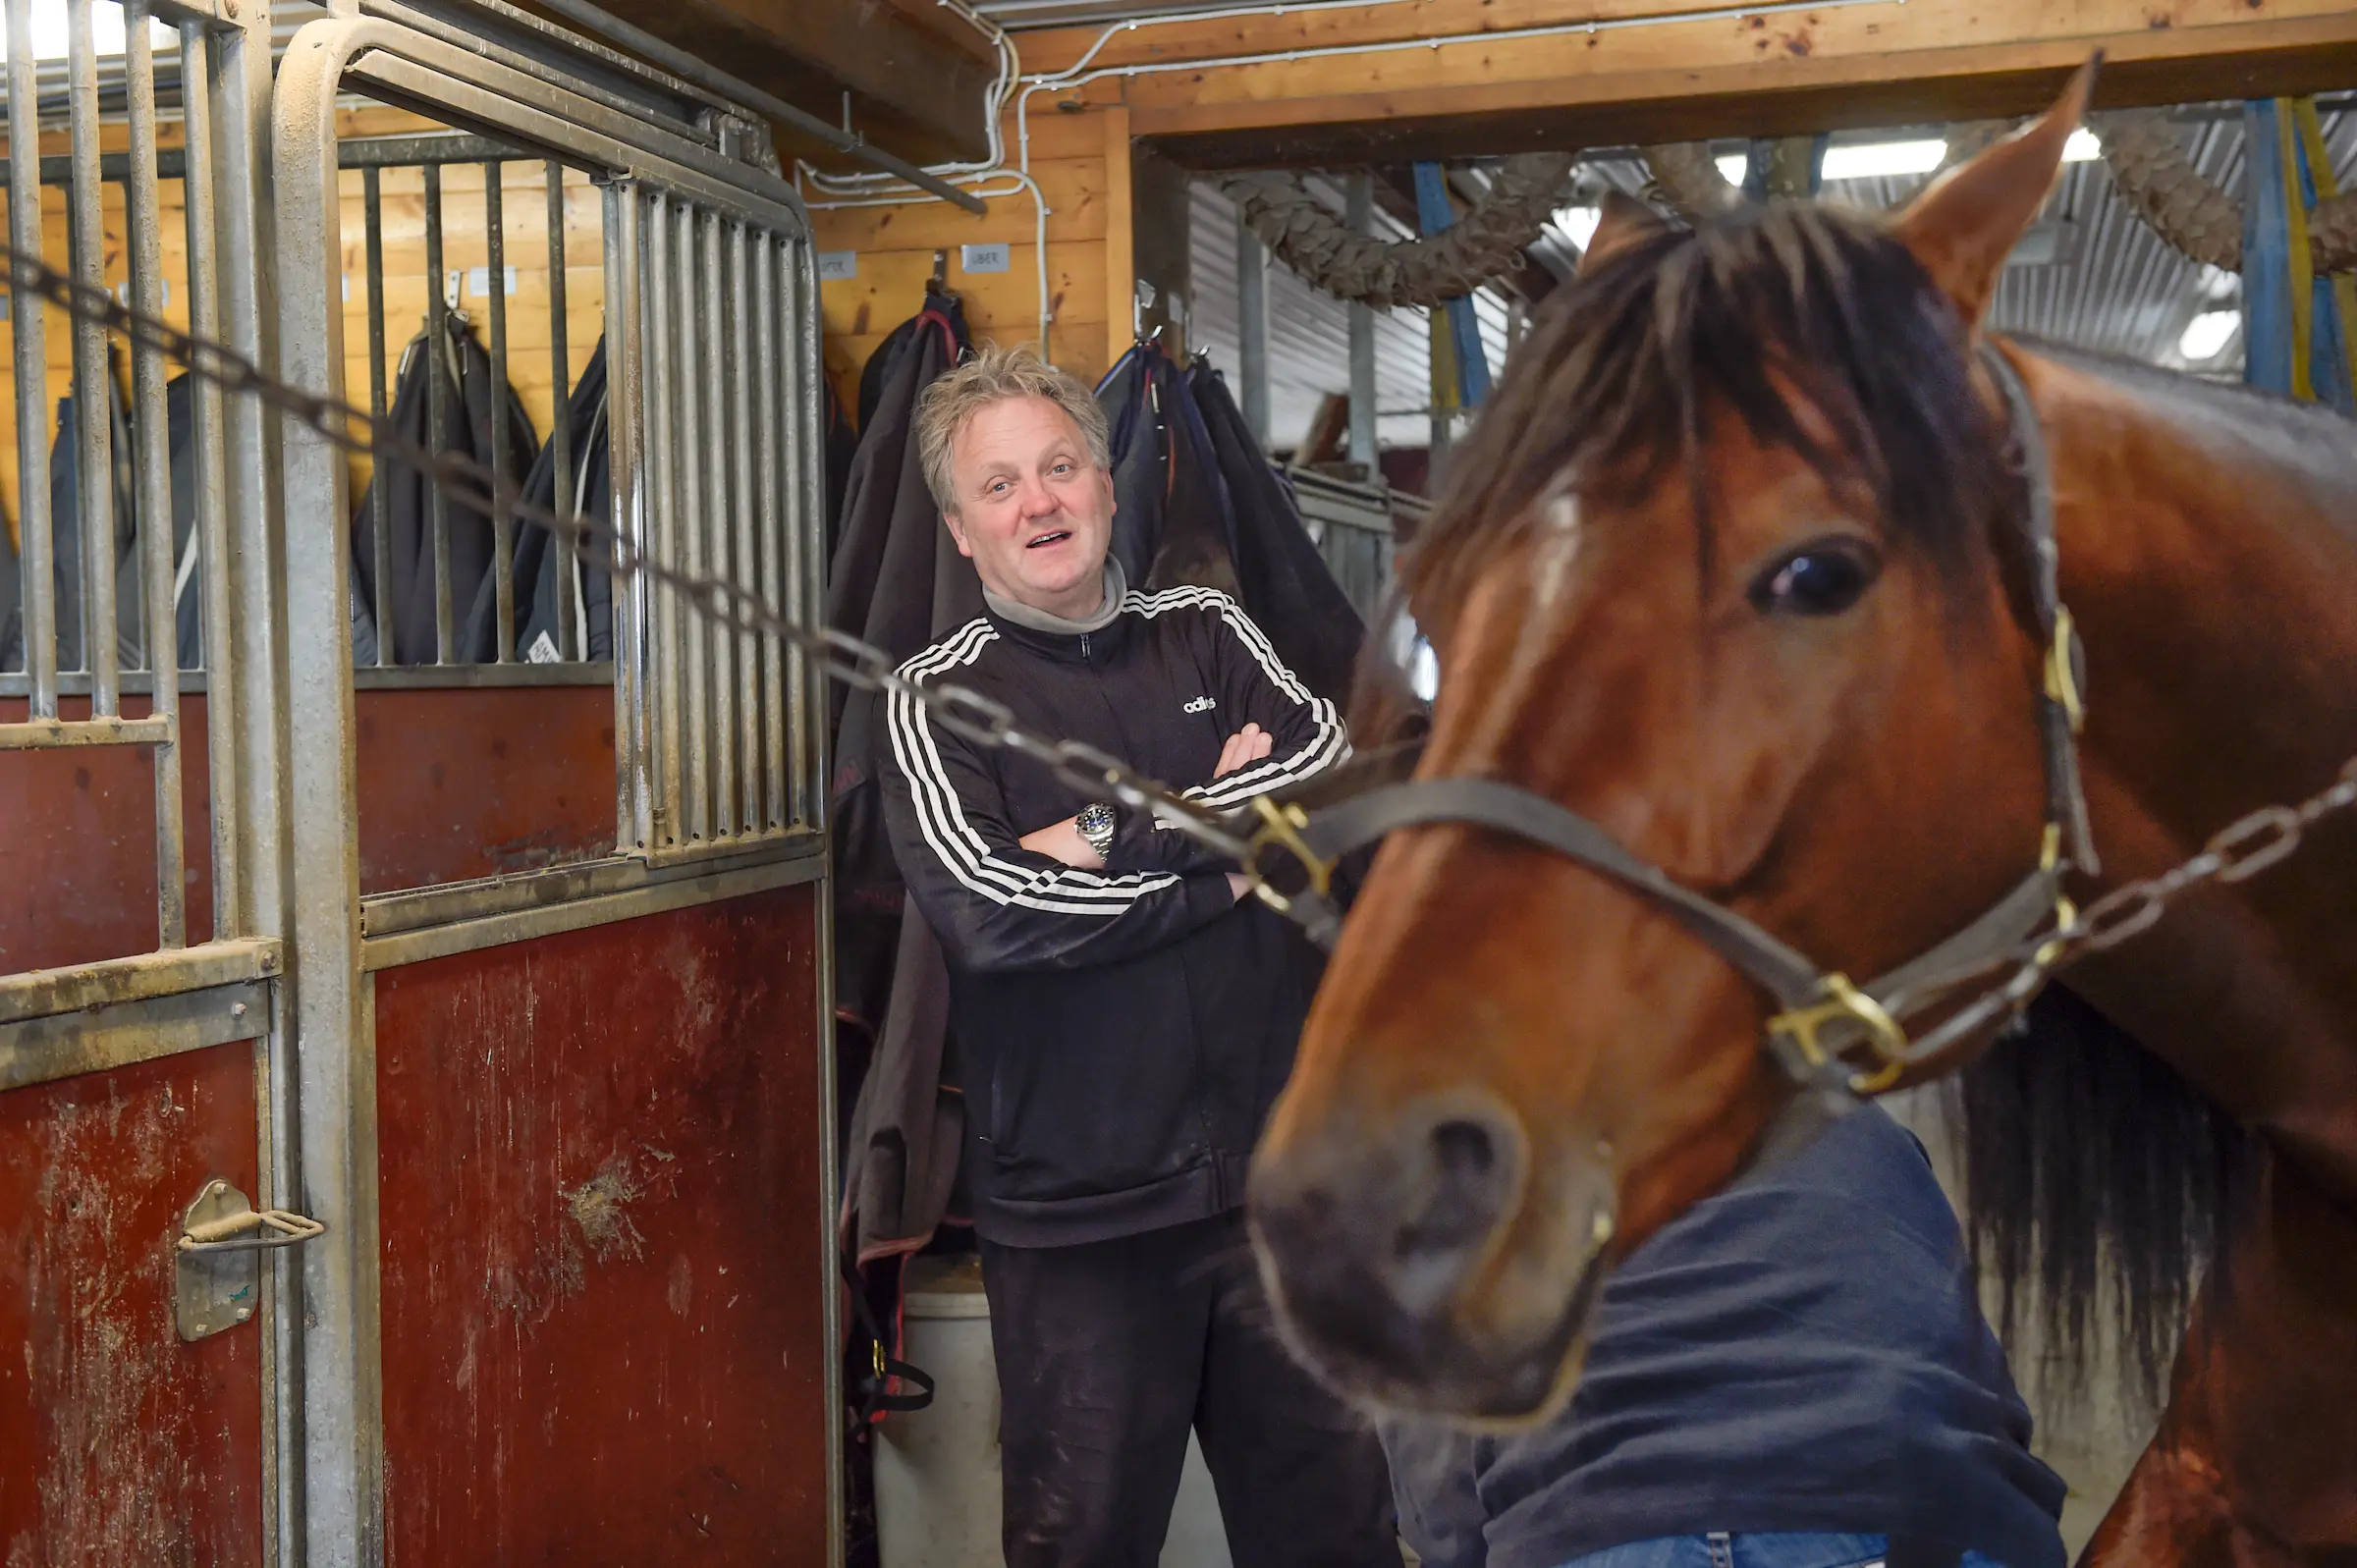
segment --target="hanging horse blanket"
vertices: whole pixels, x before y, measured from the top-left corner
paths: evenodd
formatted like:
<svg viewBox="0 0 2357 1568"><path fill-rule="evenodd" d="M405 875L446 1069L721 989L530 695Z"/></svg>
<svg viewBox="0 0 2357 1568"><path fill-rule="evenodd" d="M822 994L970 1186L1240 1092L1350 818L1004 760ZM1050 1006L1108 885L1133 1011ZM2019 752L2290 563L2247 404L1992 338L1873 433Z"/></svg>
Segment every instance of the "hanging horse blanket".
<svg viewBox="0 0 2357 1568"><path fill-rule="evenodd" d="M123 397L111 347L107 380L112 476L117 652L122 669L145 667L144 569L137 548L139 497L136 478L137 419ZM194 450L191 383L185 373L167 383L165 391L169 478L173 529L176 656L181 669L202 668L201 588L196 568ZM82 564L81 550L79 425L75 399L69 395L58 404L57 431L50 457L50 510L58 668L68 670L85 669L82 641ZM26 670L20 544L12 532L0 529L0 671Z"/></svg>
<svg viewBox="0 0 2357 1568"><path fill-rule="evenodd" d="M389 459L379 465L359 503L351 527L356 661L375 664L380 639L390 631L387 664L437 663L434 541L428 476ZM538 453L533 428L511 385L495 378L489 354L474 338L465 312L449 311L444 342L428 353L427 328L411 341L400 361L390 420L399 438L416 445L468 458L487 470L493 466L492 409L497 397L508 403L505 471L520 481L532 470ZM488 513L453 500L447 504L450 594L455 617L453 662L466 659L465 620L493 562L493 526ZM391 568L390 628L375 625L374 495L381 484L387 489ZM443 378L443 416L440 430L428 432L431 416L430 378Z"/></svg>
<svg viewBox="0 0 2357 1568"><path fill-rule="evenodd" d="M1340 702L1347 695L1366 627L1308 532L1289 489L1263 454L1221 376L1200 359L1186 374L1190 403L1207 432L1229 505L1233 572L1244 609L1270 637L1283 661L1318 694Z"/></svg>
<svg viewBox="0 0 2357 1568"><path fill-rule="evenodd" d="M947 1067L947 972L930 933L906 901L883 824L876 771L886 762L883 704L874 693L836 688L832 785L837 882L837 997L844 1028L873 1046L847 1135L843 1224L847 1248L861 1261L920 1247L940 1222L955 1179L963 1109ZM969 346L956 301L936 295L889 348L893 360L878 379L846 487L845 513L829 573L827 622L904 660L983 613L979 579L948 535L922 475L913 428L918 394L959 361Z"/></svg>
<svg viewBox="0 0 2357 1568"><path fill-rule="evenodd" d="M517 659L544 664L569 659L609 660L612 656L612 579L536 523L519 518L515 531L513 570ZM569 399L567 408L574 507L588 518L604 524L611 514L605 343L602 336ZM496 578L487 570L478 585L461 641L463 660L484 664L497 660ZM552 511L558 506L555 442L542 447L522 484L523 503ZM576 641L568 646L560 637L563 625L560 596L571 598Z"/></svg>

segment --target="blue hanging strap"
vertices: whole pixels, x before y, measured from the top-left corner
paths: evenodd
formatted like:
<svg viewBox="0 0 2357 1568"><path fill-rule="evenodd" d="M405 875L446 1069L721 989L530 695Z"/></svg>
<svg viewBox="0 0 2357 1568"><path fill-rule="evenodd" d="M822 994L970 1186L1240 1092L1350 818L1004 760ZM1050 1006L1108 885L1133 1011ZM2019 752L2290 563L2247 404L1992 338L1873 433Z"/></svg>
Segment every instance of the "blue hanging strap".
<svg viewBox="0 0 2357 1568"><path fill-rule="evenodd" d="M1470 297L1448 300L1445 306L1454 349L1461 406L1474 406L1485 401L1490 389L1490 376L1474 304ZM1420 230L1428 237L1442 233L1453 226L1454 217L1448 193L1444 171L1439 163L1420 162L1413 165Z"/></svg>
<svg viewBox="0 0 2357 1568"><path fill-rule="evenodd" d="M2251 99L2244 106L2245 169L2242 303L2246 384L2289 397L2293 392L2293 312L2291 303L2288 221L2276 107L2273 99Z"/></svg>

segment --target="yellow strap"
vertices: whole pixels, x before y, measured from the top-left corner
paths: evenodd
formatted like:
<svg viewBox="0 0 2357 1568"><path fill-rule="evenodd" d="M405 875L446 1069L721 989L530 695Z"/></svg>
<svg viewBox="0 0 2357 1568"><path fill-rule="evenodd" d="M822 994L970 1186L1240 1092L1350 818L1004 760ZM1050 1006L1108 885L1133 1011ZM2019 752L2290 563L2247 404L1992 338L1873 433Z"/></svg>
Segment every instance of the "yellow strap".
<svg viewBox="0 0 2357 1568"><path fill-rule="evenodd" d="M2313 259L2308 234L2306 208L2300 181L2293 99L2277 97L2275 120L2285 199L2291 321L2292 325L2290 392L2298 400L2313 401L2316 396L2312 375L2311 354L2314 310L2313 290Z"/></svg>
<svg viewBox="0 0 2357 1568"><path fill-rule="evenodd" d="M2325 141L2313 96L2297 100L2295 108L2299 134L2320 205L2341 193ZM2357 275L2344 271L2331 276L2330 283L2338 307L2341 345L2352 389L2357 389Z"/></svg>

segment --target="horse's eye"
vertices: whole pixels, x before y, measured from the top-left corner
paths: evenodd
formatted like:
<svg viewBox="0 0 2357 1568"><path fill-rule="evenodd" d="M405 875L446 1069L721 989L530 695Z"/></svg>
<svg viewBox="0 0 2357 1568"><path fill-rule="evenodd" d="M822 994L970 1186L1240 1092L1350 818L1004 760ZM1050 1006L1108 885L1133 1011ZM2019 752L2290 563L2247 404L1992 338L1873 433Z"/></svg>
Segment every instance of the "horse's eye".
<svg viewBox="0 0 2357 1568"><path fill-rule="evenodd" d="M1834 616L1851 608L1874 581L1880 567L1870 554L1849 541L1826 540L1807 545L1766 569L1756 580L1749 597L1759 611L1814 617Z"/></svg>

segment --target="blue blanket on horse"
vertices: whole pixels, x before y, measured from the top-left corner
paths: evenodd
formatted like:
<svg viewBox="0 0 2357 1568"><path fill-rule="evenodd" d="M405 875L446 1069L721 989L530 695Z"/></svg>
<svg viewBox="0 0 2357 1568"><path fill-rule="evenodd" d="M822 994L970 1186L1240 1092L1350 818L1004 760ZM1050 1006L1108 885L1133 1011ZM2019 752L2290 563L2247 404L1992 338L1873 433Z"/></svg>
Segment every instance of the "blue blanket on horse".
<svg viewBox="0 0 2357 1568"><path fill-rule="evenodd" d="M2064 1568L2057 1526L2064 1483L2028 1451L2032 1421L1979 1308L1956 1220L1919 1143L1882 1110L1869 1105L1842 1118L1793 1156L1699 1204L1635 1251L1608 1282L1581 1384L1564 1413L1531 1433L1493 1436L1396 1421L1385 1426L1404 1536L1435 1568L1548 1568L1624 1542L1711 1532L1836 1532L1903 1536L1982 1553L2013 1568Z"/></svg>

